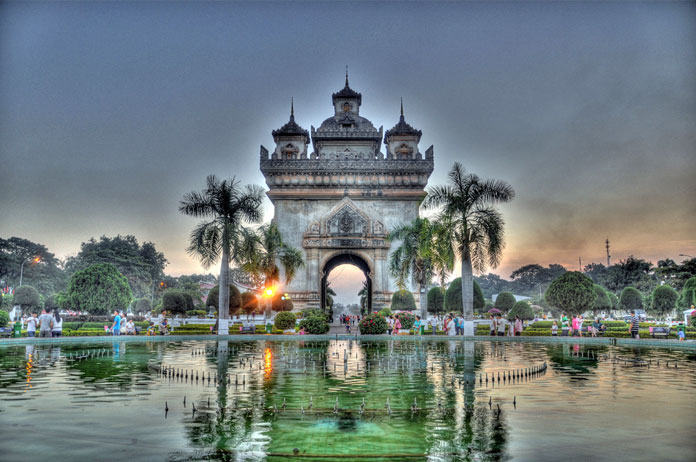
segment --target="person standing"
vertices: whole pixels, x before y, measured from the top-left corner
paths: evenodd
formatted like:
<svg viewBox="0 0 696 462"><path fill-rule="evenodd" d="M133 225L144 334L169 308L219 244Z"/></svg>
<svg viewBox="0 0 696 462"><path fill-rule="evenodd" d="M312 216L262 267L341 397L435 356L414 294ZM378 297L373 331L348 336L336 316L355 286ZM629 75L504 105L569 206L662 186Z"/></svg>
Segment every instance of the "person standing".
<svg viewBox="0 0 696 462"><path fill-rule="evenodd" d="M60 315L59 310L56 308L53 313L53 324L51 333L53 337L62 337L62 328L63 320Z"/></svg>
<svg viewBox="0 0 696 462"><path fill-rule="evenodd" d="M579 334L579 319L577 315L574 315L572 319L572 336L575 336Z"/></svg>
<svg viewBox="0 0 696 462"><path fill-rule="evenodd" d="M498 336L505 336L506 326L505 320L503 318L501 314L499 314L498 317L497 322L498 332Z"/></svg>
<svg viewBox="0 0 696 462"><path fill-rule="evenodd" d="M450 318L448 323L447 326L447 335L455 336L457 332L456 329L456 327L455 320L454 320Z"/></svg>
<svg viewBox="0 0 696 462"><path fill-rule="evenodd" d="M514 331L515 336L521 336L521 334L523 330L523 324L519 316L516 316L515 319L515 333Z"/></svg>
<svg viewBox="0 0 696 462"><path fill-rule="evenodd" d="M401 329L401 323L399 318L397 317L399 316L395 316L394 319L394 334L397 335L399 334L399 330Z"/></svg>
<svg viewBox="0 0 696 462"><path fill-rule="evenodd" d="M557 321L554 320L552 326L551 330L552 332L552 336L558 336L558 326Z"/></svg>
<svg viewBox="0 0 696 462"><path fill-rule="evenodd" d="M27 319L26 324L26 328L28 337L35 337L36 329L38 325L37 313L33 313L30 315L32 316Z"/></svg>
<svg viewBox="0 0 696 462"><path fill-rule="evenodd" d="M393 327L393 320L391 315L389 315L386 320L387 320L388 328L387 328L389 336L390 335L392 335Z"/></svg>
<svg viewBox="0 0 696 462"><path fill-rule="evenodd" d="M491 322L490 335L492 336L496 336L497 332L497 322L496 318L492 313L491 316Z"/></svg>
<svg viewBox="0 0 696 462"><path fill-rule="evenodd" d="M114 312L114 320L112 326L113 335L115 336L119 336L120 332L121 316L120 316L118 311L116 309Z"/></svg>
<svg viewBox="0 0 696 462"><path fill-rule="evenodd" d="M415 321L414 322L413 327L415 330L416 335L420 335L420 331L421 321L420 317L416 315L415 317Z"/></svg>
<svg viewBox="0 0 696 462"><path fill-rule="evenodd" d="M636 314L635 310L631 310L631 316L630 333L633 338L638 339L639 339L639 318Z"/></svg>
<svg viewBox="0 0 696 462"><path fill-rule="evenodd" d="M51 337L53 318L44 308L41 314L38 319L40 331L39 335L41 338L46 337Z"/></svg>

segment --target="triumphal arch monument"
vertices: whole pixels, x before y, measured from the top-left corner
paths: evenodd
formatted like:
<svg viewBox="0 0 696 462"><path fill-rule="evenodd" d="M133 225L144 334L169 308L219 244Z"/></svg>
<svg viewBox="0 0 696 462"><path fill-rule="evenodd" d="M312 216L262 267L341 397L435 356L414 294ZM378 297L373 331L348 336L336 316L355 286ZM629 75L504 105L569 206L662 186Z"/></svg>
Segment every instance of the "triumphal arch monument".
<svg viewBox="0 0 696 462"><path fill-rule="evenodd" d="M333 112L317 129L313 125L310 132L295 123L293 107L287 124L272 132L275 147L272 151L260 146L260 167L269 189L267 194L274 205L274 218L285 243L303 251L306 264L283 290L292 298L295 311L307 308L325 308L327 276L339 264L353 264L364 272L368 286L368 310L375 311L387 306L396 287L388 271L388 256L399 244L388 239L389 231L399 225L412 222L418 216L420 203L425 195L425 188L434 165L432 145L422 154L418 146L422 133L405 122L402 105L400 118L394 127L385 132L360 114L362 95L350 88L347 74L345 87L331 96Z"/></svg>

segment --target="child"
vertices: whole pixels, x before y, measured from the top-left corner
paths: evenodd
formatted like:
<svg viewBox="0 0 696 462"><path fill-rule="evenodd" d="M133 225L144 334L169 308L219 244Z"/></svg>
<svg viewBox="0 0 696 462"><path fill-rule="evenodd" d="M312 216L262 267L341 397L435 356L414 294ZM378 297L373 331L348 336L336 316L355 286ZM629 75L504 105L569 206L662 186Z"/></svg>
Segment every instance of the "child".
<svg viewBox="0 0 696 462"><path fill-rule="evenodd" d="M304 327L302 327L299 332L299 335L305 335L305 331Z"/></svg>
<svg viewBox="0 0 696 462"><path fill-rule="evenodd" d="M678 340L681 341L685 341L685 327L681 322L678 326Z"/></svg>
<svg viewBox="0 0 696 462"><path fill-rule="evenodd" d="M558 336L558 326L557 321L553 321L553 324L551 329L552 333L552 336Z"/></svg>

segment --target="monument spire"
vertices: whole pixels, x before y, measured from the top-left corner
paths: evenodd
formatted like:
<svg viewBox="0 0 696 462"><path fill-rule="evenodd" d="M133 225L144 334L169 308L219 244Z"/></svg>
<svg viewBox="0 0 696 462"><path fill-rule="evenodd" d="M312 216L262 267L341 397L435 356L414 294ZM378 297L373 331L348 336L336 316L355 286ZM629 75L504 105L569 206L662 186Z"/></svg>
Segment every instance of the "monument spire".
<svg viewBox="0 0 696 462"><path fill-rule="evenodd" d="M290 120L293 121L294 121L294 97L291 97L291 105Z"/></svg>
<svg viewBox="0 0 696 462"><path fill-rule="evenodd" d="M345 87L347 88L349 87L348 72L348 65L346 65L346 72Z"/></svg>
<svg viewBox="0 0 696 462"><path fill-rule="evenodd" d="M404 119L403 99L403 97L401 97L401 101L400 116L401 121L405 120Z"/></svg>

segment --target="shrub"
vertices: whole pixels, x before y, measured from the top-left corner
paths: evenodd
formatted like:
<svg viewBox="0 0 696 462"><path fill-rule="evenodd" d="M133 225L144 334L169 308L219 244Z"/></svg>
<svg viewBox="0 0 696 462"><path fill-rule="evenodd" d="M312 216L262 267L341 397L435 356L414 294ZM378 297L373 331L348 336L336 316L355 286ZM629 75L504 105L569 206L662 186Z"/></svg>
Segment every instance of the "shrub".
<svg viewBox="0 0 696 462"><path fill-rule="evenodd" d="M255 314L258 310L258 299L255 293L246 291L241 294L241 311L246 314Z"/></svg>
<svg viewBox="0 0 696 462"><path fill-rule="evenodd" d="M501 292L496 298L494 302L495 308L499 309L503 313L510 311L512 309L516 302L515 298L513 294L509 292Z"/></svg>
<svg viewBox="0 0 696 462"><path fill-rule="evenodd" d="M412 293L407 290L402 290L395 292L392 296L390 309L393 311L405 310L408 311L415 310L416 308L415 300Z"/></svg>
<svg viewBox="0 0 696 462"><path fill-rule="evenodd" d="M461 312L463 308L462 295L461 277L460 277L453 280L450 284L445 293L444 311L448 311ZM483 309L485 305L485 299L482 290L476 281L473 281L473 307L474 311L479 311Z"/></svg>
<svg viewBox="0 0 696 462"><path fill-rule="evenodd" d="M677 306L682 310L690 309L691 305L696 304L696 277L692 277L687 280L683 287L680 295L677 301Z"/></svg>
<svg viewBox="0 0 696 462"><path fill-rule="evenodd" d="M186 305L186 300L180 291L172 289L169 289L164 292L162 299L162 306L164 310L174 313L185 313L187 308Z"/></svg>
<svg viewBox="0 0 696 462"><path fill-rule="evenodd" d="M112 264L101 263L90 266L83 270L75 272L72 276L66 294L65 300L73 310L84 311L94 314L106 314L118 310L125 310L132 300L132 293L127 280Z"/></svg>
<svg viewBox="0 0 696 462"><path fill-rule="evenodd" d="M41 304L39 295L36 289L31 286L25 285L15 289L13 301L15 305L20 305L22 311L37 310Z"/></svg>
<svg viewBox="0 0 696 462"><path fill-rule="evenodd" d="M185 301L185 310L188 311L192 310L195 308L194 304L193 297L189 292L185 291L180 291L180 293L184 299Z"/></svg>
<svg viewBox="0 0 696 462"><path fill-rule="evenodd" d="M361 320L359 324L359 329L361 334L383 334L387 332L387 327L388 327L386 319L378 313L370 313Z"/></svg>
<svg viewBox="0 0 696 462"><path fill-rule="evenodd" d="M610 311L613 307L612 303L608 295L606 290L601 286L597 284L593 284L593 289L596 295L596 298L592 306L592 310L595 314L602 311Z"/></svg>
<svg viewBox="0 0 696 462"><path fill-rule="evenodd" d="M550 285L545 294L545 299L550 305L558 307L566 312L570 315L577 315L592 307L596 297L593 280L581 272L569 271L556 278Z"/></svg>
<svg viewBox="0 0 696 462"><path fill-rule="evenodd" d="M514 304L512 308L508 314L508 319L513 319L517 316L522 320L531 320L535 317L532 309L530 305L525 301L519 301Z"/></svg>
<svg viewBox="0 0 696 462"><path fill-rule="evenodd" d="M629 311L638 310L643 308L643 298L641 294L638 290L633 287L628 286L624 289L621 294L620 301L620 307L622 310Z"/></svg>
<svg viewBox="0 0 696 462"><path fill-rule="evenodd" d="M191 317L198 316L204 316L208 313L204 310L188 310L187 312L186 310L186 315Z"/></svg>
<svg viewBox="0 0 696 462"><path fill-rule="evenodd" d="M44 303L45 308L52 311L56 309L60 308L59 303L59 295L57 294L51 294L51 295L47 297Z"/></svg>
<svg viewBox="0 0 696 462"><path fill-rule="evenodd" d="M608 299L609 297L612 307L613 310L618 310L619 306L619 300L618 298L613 292L607 291Z"/></svg>
<svg viewBox="0 0 696 462"><path fill-rule="evenodd" d="M0 310L0 327L4 327L8 324L9 320L9 315L6 311L2 310Z"/></svg>
<svg viewBox="0 0 696 462"><path fill-rule="evenodd" d="M396 314L396 316L399 320L401 324L402 328L407 330L412 328L415 322L415 315L411 313L407 312L401 312Z"/></svg>
<svg viewBox="0 0 696 462"><path fill-rule="evenodd" d="M444 312L444 306L445 292L442 287L434 287L428 291L427 298L427 308L428 312L436 314Z"/></svg>
<svg viewBox="0 0 696 462"><path fill-rule="evenodd" d="M241 295L238 289L234 285L230 285L229 288L230 297L229 298L229 315L237 312L241 305ZM212 306L217 311L219 311L219 285L215 285L209 292L206 301L206 307Z"/></svg>
<svg viewBox="0 0 696 462"><path fill-rule="evenodd" d="M294 306L292 300L283 294L279 293L273 296L271 306L272 310L276 312L287 312L292 311Z"/></svg>
<svg viewBox="0 0 696 462"><path fill-rule="evenodd" d="M674 308L679 295L673 288L668 285L662 285L655 288L651 297L651 304L653 312L661 316L670 313Z"/></svg>
<svg viewBox="0 0 696 462"><path fill-rule="evenodd" d="M316 335L324 334L328 332L330 328L329 324L326 320L326 318L323 314L320 316L312 316L305 318L300 321L299 327L304 329L307 334L318 334Z"/></svg>
<svg viewBox="0 0 696 462"><path fill-rule="evenodd" d="M285 330L294 328L296 323L296 318L295 314L285 311L287 312L281 312L276 315L274 324L277 329L281 330Z"/></svg>
<svg viewBox="0 0 696 462"><path fill-rule="evenodd" d="M390 308L383 308L383 309L378 312L378 313L386 318L387 317L391 316L393 313Z"/></svg>

